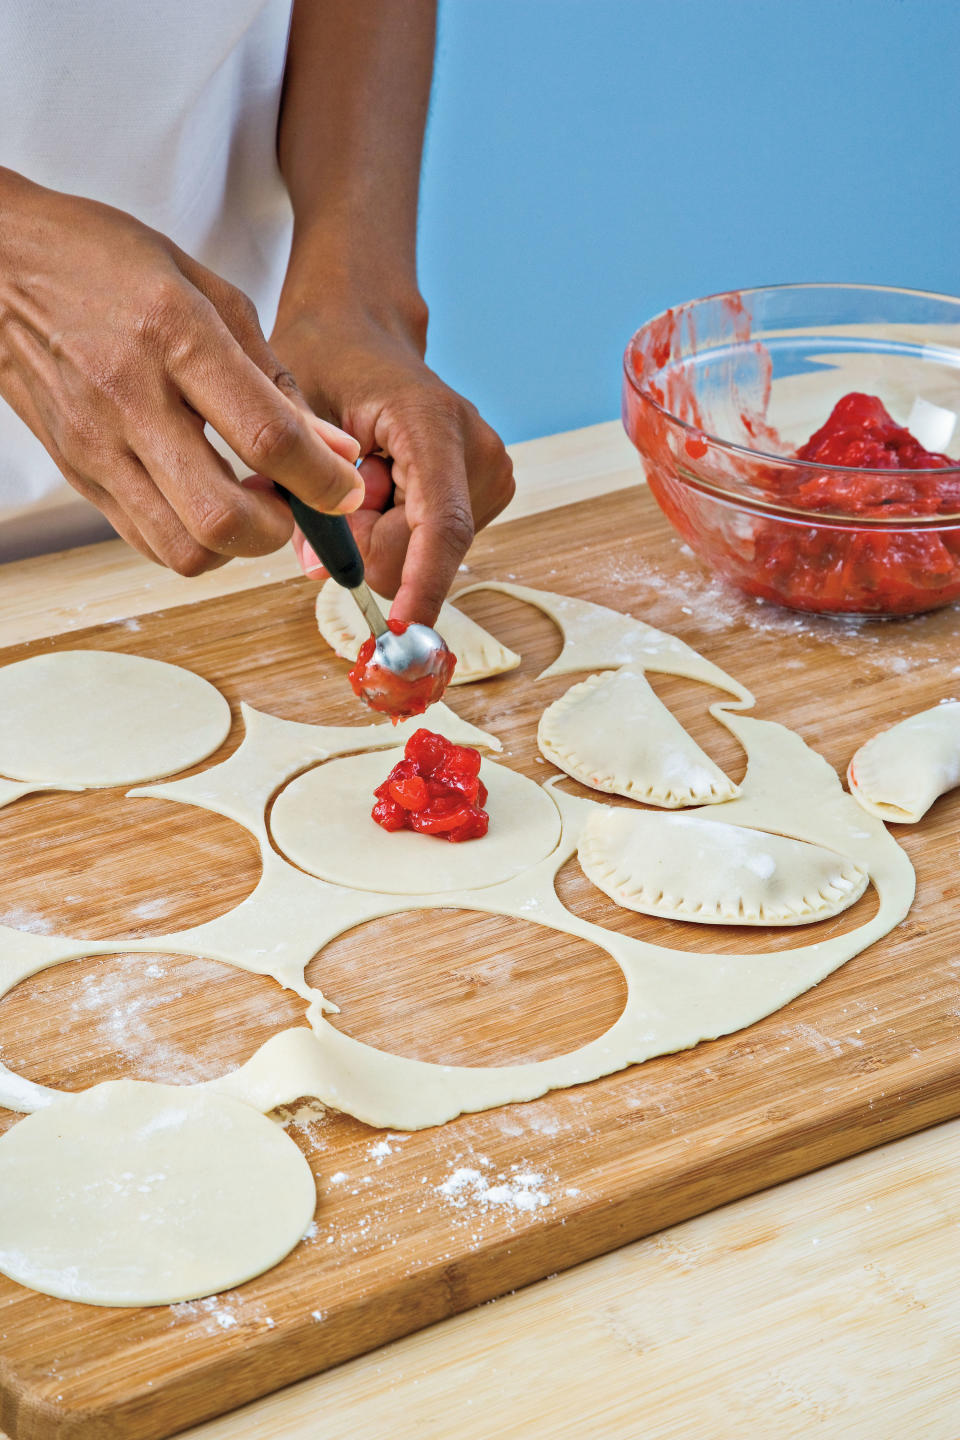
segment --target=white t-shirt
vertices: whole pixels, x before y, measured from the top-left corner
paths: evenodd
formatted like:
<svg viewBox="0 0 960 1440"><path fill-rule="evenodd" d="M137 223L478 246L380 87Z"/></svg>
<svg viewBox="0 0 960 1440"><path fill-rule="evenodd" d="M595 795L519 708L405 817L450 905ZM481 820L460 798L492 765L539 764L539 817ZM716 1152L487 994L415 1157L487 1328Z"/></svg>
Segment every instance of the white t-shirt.
<svg viewBox="0 0 960 1440"><path fill-rule="evenodd" d="M276 159L276 127L292 0L46 0L8 0L0 6L0 163L45 186L102 201L124 210L165 234L195 258L246 292L256 302L265 331L272 325L289 250L292 212ZM66 484L44 448L0 397L0 561L84 543L113 533L104 517Z"/></svg>

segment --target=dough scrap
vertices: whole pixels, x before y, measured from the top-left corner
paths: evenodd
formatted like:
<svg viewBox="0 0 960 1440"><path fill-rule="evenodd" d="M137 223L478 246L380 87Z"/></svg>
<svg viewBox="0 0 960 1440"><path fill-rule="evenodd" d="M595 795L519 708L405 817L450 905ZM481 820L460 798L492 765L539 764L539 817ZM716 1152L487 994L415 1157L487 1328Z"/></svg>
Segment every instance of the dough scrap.
<svg viewBox="0 0 960 1440"><path fill-rule="evenodd" d="M749 690L677 637L655 628L627 614L583 600L506 582L482 581L460 590L454 599L485 590L504 593L539 609L553 620L563 635L563 646L557 659L540 674L539 679L582 671L617 669L625 665L653 672L679 675L715 686L734 696L742 705L753 706L754 698Z"/></svg>
<svg viewBox="0 0 960 1440"><path fill-rule="evenodd" d="M13 782L0 779L0 809L17 799L32 793L36 793L41 788L33 782ZM63 787L73 789L79 787Z"/></svg>
<svg viewBox="0 0 960 1440"><path fill-rule="evenodd" d="M618 807L597 812L585 825L577 853L584 874L618 905L645 914L707 924L800 926L834 916L854 903L865 891L869 878L864 870L832 851L809 842L740 827L709 817L657 814Z"/></svg>
<svg viewBox="0 0 960 1440"><path fill-rule="evenodd" d="M57 1297L108 1306L165 1305L230 1289L276 1265L300 1241L312 1219L316 1203L315 1181L305 1157L281 1127L247 1105L207 1089L123 1080L103 1083L79 1093L61 1095L54 1104L20 1121L0 1138L0 1271L30 1288Z"/></svg>
<svg viewBox="0 0 960 1440"><path fill-rule="evenodd" d="M444 602L435 626L457 658L457 666L450 684L455 686L472 682L510 671L519 665L521 658L463 612L450 603ZM351 593L330 578L317 595L316 616L320 634L340 658L352 661L357 659L360 646L370 633ZM389 610L390 601L374 595L384 614Z"/></svg>
<svg viewBox="0 0 960 1440"><path fill-rule="evenodd" d="M538 729L538 745L545 758L588 787L666 808L727 801L738 793L738 788L697 744L653 691L642 671L626 665L575 684L543 712Z"/></svg>
<svg viewBox="0 0 960 1440"><path fill-rule="evenodd" d="M0 668L0 774L12 780L41 782L42 788L78 789L135 784L187 769L211 755L225 739L232 724L229 703L209 682L182 667L139 656L103 650L76 649L36 655Z"/></svg>
<svg viewBox="0 0 960 1440"><path fill-rule="evenodd" d="M885 821L895 823L913 823L920 820L938 797L960 784L960 702L948 701L909 717L865 742L852 757L847 773L850 792L865 811Z"/></svg>
<svg viewBox="0 0 960 1440"><path fill-rule="evenodd" d="M388 833L372 820L373 792L404 752L399 749L332 760L295 778L276 798L269 825L278 849L290 860L313 875L338 885L396 895L484 888L512 877L552 853L560 839L561 823L558 809L548 793L524 775L486 760L479 772L489 791L490 830L485 840L454 844L408 831Z"/></svg>

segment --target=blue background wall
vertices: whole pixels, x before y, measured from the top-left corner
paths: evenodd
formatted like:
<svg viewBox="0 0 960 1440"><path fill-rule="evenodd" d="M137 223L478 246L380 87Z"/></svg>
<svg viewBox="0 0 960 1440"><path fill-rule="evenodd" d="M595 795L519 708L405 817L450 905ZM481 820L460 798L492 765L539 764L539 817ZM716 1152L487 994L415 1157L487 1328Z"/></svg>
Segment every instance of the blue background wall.
<svg viewBox="0 0 960 1440"><path fill-rule="evenodd" d="M960 0L441 0L438 64L425 163L421 231L421 282L432 310L429 362L476 403L508 442L614 417L619 411L619 362L624 342L643 320L670 304L726 288L793 280L845 279L960 292Z"/></svg>

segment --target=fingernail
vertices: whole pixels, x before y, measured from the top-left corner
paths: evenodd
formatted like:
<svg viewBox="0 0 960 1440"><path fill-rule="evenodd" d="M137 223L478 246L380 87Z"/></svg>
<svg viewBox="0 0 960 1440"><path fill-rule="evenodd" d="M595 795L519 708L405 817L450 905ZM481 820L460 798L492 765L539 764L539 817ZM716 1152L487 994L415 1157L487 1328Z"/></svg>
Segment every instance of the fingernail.
<svg viewBox="0 0 960 1440"><path fill-rule="evenodd" d="M309 543L304 541L301 548L299 559L300 565L305 574L309 574L312 571L324 568L320 560L315 551Z"/></svg>
<svg viewBox="0 0 960 1440"><path fill-rule="evenodd" d="M321 435L339 454L353 463L358 459L361 453L361 447L359 441L348 433L332 423L319 417L313 417L315 427Z"/></svg>
<svg viewBox="0 0 960 1440"><path fill-rule="evenodd" d="M333 513L342 514L350 514L357 510L362 504L365 493L365 488L362 482L358 485L353 487L341 500L336 506Z"/></svg>

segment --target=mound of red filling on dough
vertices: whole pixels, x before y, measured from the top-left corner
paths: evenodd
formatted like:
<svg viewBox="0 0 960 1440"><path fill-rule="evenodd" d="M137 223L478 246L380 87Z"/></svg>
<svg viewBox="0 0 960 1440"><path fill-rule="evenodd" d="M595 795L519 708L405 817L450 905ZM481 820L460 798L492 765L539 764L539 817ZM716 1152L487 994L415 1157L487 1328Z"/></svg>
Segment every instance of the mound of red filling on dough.
<svg viewBox="0 0 960 1440"><path fill-rule="evenodd" d="M387 831L406 829L459 842L480 838L488 832L489 816L483 808L487 799L487 789L479 778L481 756L476 749L453 744L440 734L421 728L407 741L403 757L375 791L376 802L372 810L372 818Z"/></svg>

